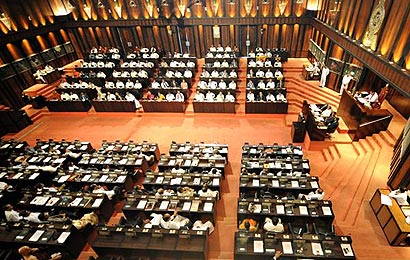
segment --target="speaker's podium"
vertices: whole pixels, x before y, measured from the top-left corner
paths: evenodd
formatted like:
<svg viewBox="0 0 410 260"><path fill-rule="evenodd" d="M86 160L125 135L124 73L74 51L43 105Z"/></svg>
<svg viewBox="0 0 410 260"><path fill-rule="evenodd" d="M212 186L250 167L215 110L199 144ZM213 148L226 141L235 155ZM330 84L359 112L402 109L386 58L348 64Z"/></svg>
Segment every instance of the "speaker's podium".
<svg viewBox="0 0 410 260"><path fill-rule="evenodd" d="M298 120L299 121L296 121L292 122L292 127L291 132L292 138L292 142L296 143L300 143L305 141L304 140L306 132L306 121L304 117L300 113Z"/></svg>

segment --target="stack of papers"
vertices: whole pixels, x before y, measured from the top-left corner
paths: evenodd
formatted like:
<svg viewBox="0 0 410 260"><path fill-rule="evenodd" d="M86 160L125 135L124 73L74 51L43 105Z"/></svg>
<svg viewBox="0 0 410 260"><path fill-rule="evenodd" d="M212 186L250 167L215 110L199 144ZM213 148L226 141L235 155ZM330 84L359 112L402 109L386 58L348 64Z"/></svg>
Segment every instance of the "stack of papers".
<svg viewBox="0 0 410 260"><path fill-rule="evenodd" d="M37 230L29 239L30 242L37 242L43 234L46 231L42 230Z"/></svg>
<svg viewBox="0 0 410 260"><path fill-rule="evenodd" d="M254 249L254 253L264 253L264 245L263 240L254 240L254 246L253 244Z"/></svg>
<svg viewBox="0 0 410 260"><path fill-rule="evenodd" d="M103 200L102 198L97 198L92 205L93 208L96 208L100 207L101 204Z"/></svg>
<svg viewBox="0 0 410 260"><path fill-rule="evenodd" d="M213 203L211 202L205 202L204 204L203 211L206 211L211 212L213 208Z"/></svg>
<svg viewBox="0 0 410 260"><path fill-rule="evenodd" d="M58 238L57 241L59 244L63 244L66 240L70 234L70 232L62 232Z"/></svg>
<svg viewBox="0 0 410 260"><path fill-rule="evenodd" d="M287 241L286 242L284 241L283 240L282 245L283 253L286 254L293 254L293 251L291 242Z"/></svg>

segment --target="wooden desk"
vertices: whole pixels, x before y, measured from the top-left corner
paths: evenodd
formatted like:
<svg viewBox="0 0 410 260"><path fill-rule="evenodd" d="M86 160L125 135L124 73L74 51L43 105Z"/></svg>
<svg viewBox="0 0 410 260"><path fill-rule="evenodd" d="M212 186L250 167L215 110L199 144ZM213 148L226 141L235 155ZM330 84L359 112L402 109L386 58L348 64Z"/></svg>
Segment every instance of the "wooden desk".
<svg viewBox="0 0 410 260"><path fill-rule="evenodd" d="M91 108L91 103L89 102L75 101L57 101L53 100L51 101L47 101L46 104L47 107L50 112L86 112L90 110Z"/></svg>
<svg viewBox="0 0 410 260"><path fill-rule="evenodd" d="M293 145L280 145L276 144L272 145L265 145L261 144L257 145L244 144L242 147L242 158L275 158L280 159L285 158L302 159L303 155L302 147Z"/></svg>
<svg viewBox="0 0 410 260"><path fill-rule="evenodd" d="M174 156L188 154L196 155L203 154L212 154L215 152L225 158L226 158L226 163L228 163L228 145L226 144L207 144L203 143L197 144L192 144L189 142L185 142L187 143L178 143L180 144L175 143L171 144L169 151L169 155Z"/></svg>
<svg viewBox="0 0 410 260"><path fill-rule="evenodd" d="M187 217L194 223L197 220L208 220L215 224L216 204L216 198L210 197L196 197L184 196L148 195L128 194L126 202L122 209L125 216L129 219L133 219L141 214L145 214L158 213L162 214L167 213L171 213L177 210L179 215Z"/></svg>
<svg viewBox="0 0 410 260"><path fill-rule="evenodd" d="M337 112L337 115L341 117L349 129L348 132L349 135L353 141L357 141L367 136L371 136L372 134L387 130L389 124L392 119L393 115L389 111L385 109L373 109L366 107L357 101L352 94L344 90L343 94L341 98Z"/></svg>
<svg viewBox="0 0 410 260"><path fill-rule="evenodd" d="M306 119L306 125L307 131L309 135L310 140L315 141L324 141L326 137L327 130L327 126L322 122L317 122L314 115L311 110L309 105L305 100L303 103L302 112L304 116Z"/></svg>
<svg viewBox="0 0 410 260"><path fill-rule="evenodd" d="M38 96L39 95L38 93L45 88L48 87L48 84L44 83L38 83L24 90L23 89L23 94L24 94L32 98L34 98Z"/></svg>
<svg viewBox="0 0 410 260"><path fill-rule="evenodd" d="M277 249L283 252L281 258L290 259L312 259L316 260L323 259L333 259L337 260L350 259L356 259L352 245L351 237L345 236L326 237L321 235L305 235L301 236L284 234L250 233L240 231L235 233L235 260L271 260ZM258 241L261 246L260 251L256 251L255 246ZM286 252L283 245L289 245L290 252Z"/></svg>
<svg viewBox="0 0 410 260"><path fill-rule="evenodd" d="M193 104L195 113L235 113L235 102L200 102L194 101Z"/></svg>
<svg viewBox="0 0 410 260"><path fill-rule="evenodd" d="M410 224L405 223L405 216L401 208L397 203L395 199L392 199L392 206L389 206L381 204L381 195L388 195L391 191L387 189L377 189L370 202L371 207L390 245L395 246L410 246Z"/></svg>
<svg viewBox="0 0 410 260"><path fill-rule="evenodd" d="M134 112L136 111L136 107L134 102L132 101L94 101L93 99L92 104L96 112Z"/></svg>
<svg viewBox="0 0 410 260"><path fill-rule="evenodd" d="M296 176L305 176L310 173L310 165L308 159L287 159L265 158L242 158L241 163L241 168L246 168L249 173L254 173L258 174L265 168L267 168L269 173L278 174L280 171L283 176L290 174Z"/></svg>
<svg viewBox="0 0 410 260"><path fill-rule="evenodd" d="M141 143L135 143L134 141L124 142L114 141L116 142L111 142L103 141L101 147L98 152L103 154L104 153L108 153L112 152L114 154L126 155L127 154L134 154L141 153L147 155L154 155L155 159L155 161L158 161L160 157L160 153L159 149L158 144L154 143L149 143L145 141Z"/></svg>
<svg viewBox="0 0 410 260"><path fill-rule="evenodd" d="M95 251L100 257L115 256L121 256L128 260L136 256L152 259L159 257L172 260L187 259L208 259L208 232L204 231L182 230L170 230L158 228L152 229L113 227L98 227L98 235L92 246Z"/></svg>
<svg viewBox="0 0 410 260"><path fill-rule="evenodd" d="M64 260L77 259L85 245L86 241L81 232L71 225L55 224L24 224L20 223L14 224L1 223L0 228L0 248L8 249L12 248L16 250L24 245L34 248L47 248L47 251L56 252L61 252ZM37 241L30 239L36 231L44 231L44 232ZM62 240L62 234L68 235L66 239Z"/></svg>
<svg viewBox="0 0 410 260"><path fill-rule="evenodd" d="M185 112L186 106L185 102L169 101L141 101L141 105L143 106L144 112Z"/></svg>
<svg viewBox="0 0 410 260"><path fill-rule="evenodd" d="M287 114L288 112L288 102L246 102L246 106L245 109L246 113L255 114L283 114Z"/></svg>
<svg viewBox="0 0 410 260"><path fill-rule="evenodd" d="M299 223L313 222L317 224L322 224L330 227L334 219L334 215L331 201L324 200L322 201L292 200L270 199L238 199L237 218L239 223L242 219L251 218L263 224L265 217L271 217L275 216L280 218L285 223L292 223L296 222Z"/></svg>

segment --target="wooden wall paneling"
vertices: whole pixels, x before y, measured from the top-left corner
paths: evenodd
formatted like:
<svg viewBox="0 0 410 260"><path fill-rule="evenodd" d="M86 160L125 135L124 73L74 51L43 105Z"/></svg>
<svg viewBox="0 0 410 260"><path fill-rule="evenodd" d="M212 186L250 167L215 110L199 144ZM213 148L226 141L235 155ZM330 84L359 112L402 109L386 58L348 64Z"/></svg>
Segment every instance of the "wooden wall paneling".
<svg viewBox="0 0 410 260"><path fill-rule="evenodd" d="M86 42L87 50L91 50L92 47L96 45L96 41L95 43L92 35L90 31L92 31L92 28L88 27L89 28L81 28L83 29L84 37L85 37L84 40Z"/></svg>
<svg viewBox="0 0 410 260"><path fill-rule="evenodd" d="M268 35L267 33L268 29L268 25L266 24L262 24L260 33L261 35L261 47L265 49L269 48L268 41Z"/></svg>
<svg viewBox="0 0 410 260"><path fill-rule="evenodd" d="M211 25L204 25L203 28L204 41L206 48L207 51L211 45L216 45L213 38L213 34L212 29L213 31L213 26ZM216 40L219 41L219 39Z"/></svg>
<svg viewBox="0 0 410 260"><path fill-rule="evenodd" d="M406 55L407 54L409 54L410 50L410 40L409 42L410 34L410 30L405 29L410 27L410 6L409 4L406 8L406 14L401 24L400 33L398 37L396 38L397 40L394 45L393 52L392 60L398 64L402 67L405 68L405 64L404 63Z"/></svg>
<svg viewBox="0 0 410 260"><path fill-rule="evenodd" d="M291 30L289 30L291 38L290 37L291 41L290 46L290 50L292 50L291 57L295 57L297 56L298 46L298 37L300 28L299 24L296 24L292 26Z"/></svg>
<svg viewBox="0 0 410 260"><path fill-rule="evenodd" d="M283 41L282 39L283 44L283 46L281 42L281 48L285 48L292 51L291 49L292 33L293 29L293 25L282 24L282 31Z"/></svg>
<svg viewBox="0 0 410 260"><path fill-rule="evenodd" d="M204 26L202 25L198 25L197 30L195 30L195 45L197 50L196 55L198 57L204 57L207 50L207 47L208 45L204 36Z"/></svg>
<svg viewBox="0 0 410 260"><path fill-rule="evenodd" d="M354 14L357 2L357 0L350 0L350 2L347 8L346 18L344 21L344 23L342 31L343 33L348 34L349 28L354 25L351 21Z"/></svg>
<svg viewBox="0 0 410 260"><path fill-rule="evenodd" d="M102 31L100 27L95 27L96 41L97 39L98 46L108 46L105 44L103 44L103 42L105 39L103 36Z"/></svg>
<svg viewBox="0 0 410 260"><path fill-rule="evenodd" d="M226 46L228 44L229 40L229 25L222 25L218 26L220 27L221 36L219 44L223 45L221 46Z"/></svg>
<svg viewBox="0 0 410 260"><path fill-rule="evenodd" d="M19 76L16 76L12 77L2 81L2 86L0 89L0 95L2 98L3 104L9 107L14 108L19 108L23 106L24 104L21 98L22 94L22 88L20 87L23 83L19 80Z"/></svg>
<svg viewBox="0 0 410 260"><path fill-rule="evenodd" d="M86 53L90 51L90 49L87 49L87 47L84 42L84 34L81 34L82 28L78 28L78 29L71 30L73 36L72 39L76 39L78 44L79 49L81 53Z"/></svg>
<svg viewBox="0 0 410 260"><path fill-rule="evenodd" d="M350 35L352 38L360 42L366 30L369 18L373 4L371 3L374 1L362 0L358 0L358 5L356 17L354 20L353 26L351 26Z"/></svg>
<svg viewBox="0 0 410 260"><path fill-rule="evenodd" d="M389 28L388 33L386 33L386 36L381 43L381 52L382 56L386 48L388 49L387 58L395 62L400 61L402 51L406 43L409 44L409 31L407 26L410 26L409 17L410 5L403 6L398 4L395 2L392 7L390 13L393 13L397 15L391 17L387 17L388 20L386 24L386 28Z"/></svg>
<svg viewBox="0 0 410 260"><path fill-rule="evenodd" d="M258 40L257 40L259 28L259 26L255 25L250 25L249 28L249 39L251 44L249 49L255 51L256 47L258 47L257 44Z"/></svg>
<svg viewBox="0 0 410 260"><path fill-rule="evenodd" d="M402 94L393 88L390 88L389 91L390 92L388 98L389 103L397 109L403 116L403 117L408 118L410 117L410 108L408 100L408 97L403 96Z"/></svg>
<svg viewBox="0 0 410 260"><path fill-rule="evenodd" d="M161 26L160 28L159 26L159 31L160 37L162 40L160 46L168 55L168 51L169 52L173 50L170 48L170 41L167 26Z"/></svg>
<svg viewBox="0 0 410 260"><path fill-rule="evenodd" d="M360 11L362 3L363 0L356 0L355 3L355 7L352 13L351 20L346 32L346 35L349 35L351 38L353 35L354 30L355 32L356 23L359 18L358 15Z"/></svg>
<svg viewBox="0 0 410 260"><path fill-rule="evenodd" d="M399 30L407 8L402 7L401 1L391 1L389 6L389 1L386 1L385 7L386 9L386 13L382 27L380 29L378 36L378 42L376 51L380 53L387 58L391 57L393 51L392 47L397 37L399 39ZM384 30L382 29L387 28Z"/></svg>
<svg viewBox="0 0 410 260"><path fill-rule="evenodd" d="M237 44L236 33L236 26L235 26L232 24L230 24L229 27L229 40L228 44L232 47L235 45L237 45L236 42Z"/></svg>
<svg viewBox="0 0 410 260"><path fill-rule="evenodd" d="M302 43L303 43L302 47L302 51L299 57L307 57L308 53L309 45L309 41L312 37L313 30L311 26L309 25L304 25L304 33L300 35L303 37L304 37Z"/></svg>
<svg viewBox="0 0 410 260"><path fill-rule="evenodd" d="M281 30L281 25L277 24L275 24L274 27L274 38L272 44L273 42L273 46L270 47L274 48L280 48L281 34L280 36Z"/></svg>
<svg viewBox="0 0 410 260"><path fill-rule="evenodd" d="M69 39L73 46L76 54L77 54L78 58L84 58L84 52L83 52L79 43L77 40L79 38L76 38L75 34L76 30L70 29L67 30L67 34L69 38Z"/></svg>
<svg viewBox="0 0 410 260"><path fill-rule="evenodd" d="M276 47L276 38L277 40L275 33L275 29L276 25L272 24L270 25L268 25L266 32L266 36L264 36L267 40L267 48L274 48L275 45Z"/></svg>
<svg viewBox="0 0 410 260"><path fill-rule="evenodd" d="M342 1L339 5L340 7L340 11L337 13L335 21L335 26L332 27L336 28L339 31L343 31L343 27L348 15L348 13L350 2L352 0L344 0L346 1ZM332 8L332 6L329 7Z"/></svg>
<svg viewBox="0 0 410 260"><path fill-rule="evenodd" d="M126 27L118 27L119 33L125 48L125 51L128 52L132 51L133 47L135 44L133 38L132 32L132 28Z"/></svg>
<svg viewBox="0 0 410 260"><path fill-rule="evenodd" d="M98 43L95 32L95 28L90 27L89 26L88 31L91 37L90 39L92 40L91 42L92 46L98 46Z"/></svg>

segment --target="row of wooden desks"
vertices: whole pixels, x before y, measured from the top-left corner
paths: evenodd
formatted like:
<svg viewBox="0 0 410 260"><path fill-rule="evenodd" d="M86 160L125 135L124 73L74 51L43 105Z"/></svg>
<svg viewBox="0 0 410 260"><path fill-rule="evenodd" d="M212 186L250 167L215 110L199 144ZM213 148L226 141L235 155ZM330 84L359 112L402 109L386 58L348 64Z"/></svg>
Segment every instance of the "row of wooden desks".
<svg viewBox="0 0 410 260"><path fill-rule="evenodd" d="M169 260L186 259L208 259L208 231L180 230L172 230L156 228L155 229L139 228L111 227L98 227L98 236L91 246L99 256L121 256L126 259L130 259L135 256L146 257L150 259L154 259L166 256Z"/></svg>

